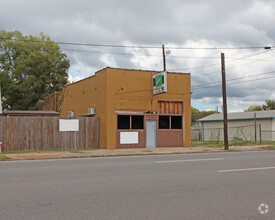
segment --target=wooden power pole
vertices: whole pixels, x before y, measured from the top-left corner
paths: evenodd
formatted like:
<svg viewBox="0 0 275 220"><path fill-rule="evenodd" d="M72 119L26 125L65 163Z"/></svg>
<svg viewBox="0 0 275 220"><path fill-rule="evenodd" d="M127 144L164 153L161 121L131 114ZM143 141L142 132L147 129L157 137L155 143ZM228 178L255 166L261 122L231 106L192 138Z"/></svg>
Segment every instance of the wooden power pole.
<svg viewBox="0 0 275 220"><path fill-rule="evenodd" d="M223 102L223 113L224 131L224 149L226 150L230 149L228 147L228 132L227 115L227 101L226 88L226 84L225 67L225 62L224 53L221 53L221 59L222 77L222 84Z"/></svg>
<svg viewBox="0 0 275 220"><path fill-rule="evenodd" d="M165 50L164 44L162 44L163 55L163 59L164 71L166 71L166 63Z"/></svg>

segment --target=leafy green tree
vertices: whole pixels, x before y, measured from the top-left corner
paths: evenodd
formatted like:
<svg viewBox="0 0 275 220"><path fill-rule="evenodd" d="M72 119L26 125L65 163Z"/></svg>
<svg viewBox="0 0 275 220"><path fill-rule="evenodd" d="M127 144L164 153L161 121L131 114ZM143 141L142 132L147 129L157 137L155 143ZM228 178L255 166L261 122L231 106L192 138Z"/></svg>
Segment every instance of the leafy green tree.
<svg viewBox="0 0 275 220"><path fill-rule="evenodd" d="M191 107L192 121L192 122L196 122L197 120L197 118L205 117L212 114L220 113L221 112L210 110L212 111L198 111L200 110L193 107Z"/></svg>
<svg viewBox="0 0 275 220"><path fill-rule="evenodd" d="M24 36L20 31L8 32L0 29L0 81L2 89L2 93L3 109L18 110L32 110L37 109L39 101L55 91L60 91L64 85L68 82L68 70L70 65L66 55L61 50L58 44L54 43L49 37L41 33L39 37L31 36Z"/></svg>
<svg viewBox="0 0 275 220"><path fill-rule="evenodd" d="M193 107L191 107L191 112L192 122L196 122L197 119L200 115L200 113L199 109L197 109Z"/></svg>
<svg viewBox="0 0 275 220"><path fill-rule="evenodd" d="M262 104L262 109L265 110L275 110L275 101L269 99L269 100L264 101L267 103L263 105Z"/></svg>
<svg viewBox="0 0 275 220"><path fill-rule="evenodd" d="M262 107L259 105L254 105L250 106L247 110L244 111L247 112L260 111L262 110Z"/></svg>
<svg viewBox="0 0 275 220"><path fill-rule="evenodd" d="M267 99L269 100L265 100L265 104L261 105L263 106L258 105L254 105L250 106L247 110L245 110L246 112L253 111L260 111L265 110L263 111L270 110L275 110L275 101L273 100Z"/></svg>

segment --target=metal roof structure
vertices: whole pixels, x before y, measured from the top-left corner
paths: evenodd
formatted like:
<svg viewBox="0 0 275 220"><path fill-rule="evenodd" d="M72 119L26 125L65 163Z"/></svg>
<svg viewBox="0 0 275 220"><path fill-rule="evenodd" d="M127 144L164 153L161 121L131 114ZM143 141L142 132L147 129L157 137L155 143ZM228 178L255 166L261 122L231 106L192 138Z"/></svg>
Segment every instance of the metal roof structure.
<svg viewBox="0 0 275 220"><path fill-rule="evenodd" d="M227 118L228 116L228 121L245 120L254 120L255 118L255 112L256 114L256 118L259 119L271 119L275 118L275 110L270 110L272 111L262 111L248 112L244 112L228 113ZM213 114L200 119L196 122L204 122L219 121L223 121L223 114L221 113L217 114Z"/></svg>

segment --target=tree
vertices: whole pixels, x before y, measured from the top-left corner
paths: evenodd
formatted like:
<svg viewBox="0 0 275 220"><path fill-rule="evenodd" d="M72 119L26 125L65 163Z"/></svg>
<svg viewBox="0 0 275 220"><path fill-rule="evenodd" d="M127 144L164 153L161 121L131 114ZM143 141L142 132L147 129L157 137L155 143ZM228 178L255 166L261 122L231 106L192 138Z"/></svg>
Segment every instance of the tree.
<svg viewBox="0 0 275 220"><path fill-rule="evenodd" d="M245 110L246 112L253 111L271 110L275 110L275 101L273 100L267 99L269 100L265 100L265 102L266 104L261 105L263 106L258 105L254 105L250 106L247 110Z"/></svg>
<svg viewBox="0 0 275 220"><path fill-rule="evenodd" d="M44 99L48 95L56 91L60 91L64 85L68 82L68 70L70 65L66 55L61 50L58 44L54 43L49 37L41 33L39 37L30 36L24 36L20 31L8 32L2 30L0 33L0 81L2 89L2 93L3 109L18 110L32 110L37 109L39 100Z"/></svg>
<svg viewBox="0 0 275 220"><path fill-rule="evenodd" d="M264 101L267 103L263 105L262 104L262 109L265 110L275 110L275 101L269 99L269 100Z"/></svg>
<svg viewBox="0 0 275 220"><path fill-rule="evenodd" d="M191 107L192 121L192 122L196 122L198 117L199 118L205 117L212 114L220 113L221 112L211 110L209 111L198 111L200 110L193 107Z"/></svg>
<svg viewBox="0 0 275 220"><path fill-rule="evenodd" d="M263 108L259 105L254 105L250 106L247 110L244 111L248 112L257 111L261 111L262 109Z"/></svg>
<svg viewBox="0 0 275 220"><path fill-rule="evenodd" d="M200 113L199 109L197 109L193 107L191 107L191 114L192 122L196 122L197 119L200 115Z"/></svg>

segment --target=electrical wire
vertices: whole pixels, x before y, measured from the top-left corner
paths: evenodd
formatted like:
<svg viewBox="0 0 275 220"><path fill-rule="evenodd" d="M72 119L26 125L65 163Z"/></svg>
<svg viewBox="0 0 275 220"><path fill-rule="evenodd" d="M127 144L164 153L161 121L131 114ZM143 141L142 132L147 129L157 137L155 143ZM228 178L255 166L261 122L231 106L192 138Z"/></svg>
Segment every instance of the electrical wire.
<svg viewBox="0 0 275 220"><path fill-rule="evenodd" d="M180 71L185 70L196 69L209 67L221 65L219 64L209 64L211 65L200 66L187 68L179 69L173 69L168 71Z"/></svg>
<svg viewBox="0 0 275 220"><path fill-rule="evenodd" d="M275 71L271 71L269 72L262 73L258 74L255 74L243 77L236 78L230 79L225 80L228 82L228 81L232 81L246 78L258 76L270 74L275 73ZM221 83L221 81L215 81L217 82L206 83L204 84L194 85L193 88L196 87L200 87L206 85L212 84Z"/></svg>
<svg viewBox="0 0 275 220"><path fill-rule="evenodd" d="M134 48L153 49L162 49L162 46L150 46L130 45L123 45L105 44L85 43L66 42L58 41L53 41L33 40L14 39L6 38L0 38L1 40L18 41L28 42L35 43L37 42L41 43L54 43L62 45L84 46L99 47L104 47L123 48ZM234 50L236 49L241 50L259 49L268 48L270 47L262 46L257 46L237 47L172 47L167 46L166 49L174 49L193 50Z"/></svg>
<svg viewBox="0 0 275 220"><path fill-rule="evenodd" d="M124 45L102 44L80 43L64 42L60 42L37 40L28 40L18 39L0 38L0 39L4 40L15 41L20 41L34 43L38 42L41 43L54 43L62 45L83 46L100 47L121 48L131 48L150 49L160 49L163 47L159 46L150 46L128 45ZM254 47L166 47L166 49L184 49L189 50L193 49L197 50L202 49L214 49L218 50L225 49L263 49L263 48L267 49L271 49L271 47L266 47L262 46L257 47L253 46ZM169 70L172 71L180 71L187 70L204 68L216 66L220 65L218 62L217 64L213 64L201 66L191 67L187 68L175 69ZM79 52L87 52L105 54L124 55L131 56L134 54L124 53L118 53L110 52L106 53L98 51L83 51L79 50L77 51ZM238 60L258 55L266 52L267 51L262 51L264 52L261 52L244 57L237 59ZM169 57L176 58L203 58L201 57L185 57L175 56L171 56ZM204 58L211 59L215 59L218 57L206 57ZM157 56L151 55L149 57L163 57L161 56ZM143 56L147 57L149 56L147 55L134 55L137 56ZM67 51L76 51L78 50L70 50L67 49ZM234 67L228 68L227 70L229 69L236 68L236 66ZM249 63L243 64L241 65L245 65L251 63L250 61ZM216 71L212 73L215 73L219 71ZM201 77L202 76L198 76L196 77Z"/></svg>
<svg viewBox="0 0 275 220"><path fill-rule="evenodd" d="M274 78L275 76L271 76L269 77L261 78L250 80L242 81L238 82L228 83L226 84L228 85L243 83L250 82L254 81L267 79ZM205 87L194 88L196 89L194 90L205 89L214 87L218 87L222 86L221 83L220 85L216 85Z"/></svg>
<svg viewBox="0 0 275 220"><path fill-rule="evenodd" d="M226 68L226 71L233 69L237 67L242 66L253 63L265 60L263 59L257 59L259 60L254 60L251 62L243 63L245 64L236 65L232 67ZM269 52L271 50L268 50L261 52L247 56L240 58L235 58L238 60L243 60L249 57L255 56L265 53ZM201 75L193 77L191 76L192 79L200 77L207 77L210 74L215 73L219 73L222 71L218 70L217 71L209 72L211 73L206 73L202 76ZM230 61L227 63L231 62L230 63L234 61ZM226 59L228 58L227 56Z"/></svg>

